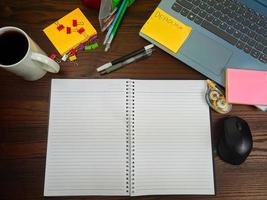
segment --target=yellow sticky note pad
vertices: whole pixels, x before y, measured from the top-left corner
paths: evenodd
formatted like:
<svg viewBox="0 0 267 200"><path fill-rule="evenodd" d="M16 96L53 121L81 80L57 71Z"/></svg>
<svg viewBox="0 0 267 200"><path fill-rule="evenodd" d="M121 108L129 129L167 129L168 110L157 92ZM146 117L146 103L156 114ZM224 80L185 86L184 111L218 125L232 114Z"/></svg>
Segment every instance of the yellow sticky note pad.
<svg viewBox="0 0 267 200"><path fill-rule="evenodd" d="M151 38L162 45L170 50L175 53L178 52L178 51L185 41L191 32L192 31L191 27L187 26L159 8L157 8L150 17L143 27L142 26L141 33L142 33Z"/></svg>
<svg viewBox="0 0 267 200"><path fill-rule="evenodd" d="M78 7L77 9L76 9L57 21L49 26L43 30L49 39L53 44L60 54L63 55L67 53L72 49L77 47L80 43L87 41L89 38L97 33L95 29L92 25L84 15ZM73 26L73 20L77 20L77 26ZM70 33L67 33L67 26L70 31ZM78 30L83 30L82 33L79 33ZM60 25L62 29L57 29ZM62 28L62 24L63 26L65 28Z"/></svg>

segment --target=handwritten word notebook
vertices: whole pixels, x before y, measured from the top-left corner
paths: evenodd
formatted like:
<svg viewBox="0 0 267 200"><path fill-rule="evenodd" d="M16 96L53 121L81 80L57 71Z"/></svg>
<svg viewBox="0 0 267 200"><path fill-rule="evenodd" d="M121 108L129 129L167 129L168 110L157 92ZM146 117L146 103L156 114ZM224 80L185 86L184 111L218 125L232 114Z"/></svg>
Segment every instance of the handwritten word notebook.
<svg viewBox="0 0 267 200"><path fill-rule="evenodd" d="M182 195L211 195L215 193L214 186L213 163L211 141L209 109L205 101L206 82L198 80L194 81L149 80L93 80L83 79L77 80L52 79L49 126L44 195L49 196L113 195L120 196L161 195L177 194Z"/></svg>

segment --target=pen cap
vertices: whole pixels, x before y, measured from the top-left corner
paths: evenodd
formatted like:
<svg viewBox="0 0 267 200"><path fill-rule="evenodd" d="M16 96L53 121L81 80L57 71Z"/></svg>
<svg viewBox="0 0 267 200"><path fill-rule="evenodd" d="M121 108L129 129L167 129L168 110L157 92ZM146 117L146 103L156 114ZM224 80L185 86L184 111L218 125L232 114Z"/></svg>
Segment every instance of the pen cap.
<svg viewBox="0 0 267 200"><path fill-rule="evenodd" d="M101 66L102 67L97 68L97 72L99 72L108 68L112 66L112 63L107 63Z"/></svg>
<svg viewBox="0 0 267 200"><path fill-rule="evenodd" d="M112 0L112 2L113 8L118 6L121 2L121 0ZM128 0L128 6L131 6L135 1L136 0Z"/></svg>
<svg viewBox="0 0 267 200"><path fill-rule="evenodd" d="M148 45L144 47L146 51L147 50L152 49L154 46L154 44L149 44L151 45Z"/></svg>

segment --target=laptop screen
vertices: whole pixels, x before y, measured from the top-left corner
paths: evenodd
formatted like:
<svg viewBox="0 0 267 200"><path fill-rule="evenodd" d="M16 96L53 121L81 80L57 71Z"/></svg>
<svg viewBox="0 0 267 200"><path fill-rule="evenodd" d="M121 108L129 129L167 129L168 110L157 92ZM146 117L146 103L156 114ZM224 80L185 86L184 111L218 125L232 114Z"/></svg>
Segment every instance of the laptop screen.
<svg viewBox="0 0 267 200"><path fill-rule="evenodd" d="M252 9L260 13L266 17L267 17L267 0L239 0L239 1L247 6Z"/></svg>

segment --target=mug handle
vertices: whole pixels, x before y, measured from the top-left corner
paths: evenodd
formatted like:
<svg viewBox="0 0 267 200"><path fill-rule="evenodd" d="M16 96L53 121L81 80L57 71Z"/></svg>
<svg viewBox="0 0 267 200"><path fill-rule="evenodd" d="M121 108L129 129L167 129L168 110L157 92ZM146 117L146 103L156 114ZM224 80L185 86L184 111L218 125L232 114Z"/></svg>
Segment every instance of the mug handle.
<svg viewBox="0 0 267 200"><path fill-rule="evenodd" d="M31 59L42 63L45 64L42 67L42 69L52 73L56 73L59 72L60 67L55 61L48 57L42 54L33 52L31 56Z"/></svg>

